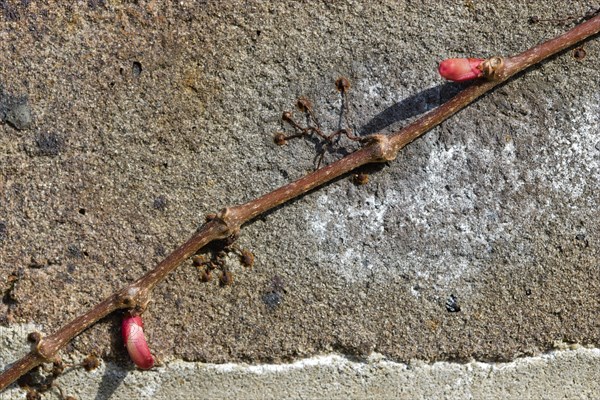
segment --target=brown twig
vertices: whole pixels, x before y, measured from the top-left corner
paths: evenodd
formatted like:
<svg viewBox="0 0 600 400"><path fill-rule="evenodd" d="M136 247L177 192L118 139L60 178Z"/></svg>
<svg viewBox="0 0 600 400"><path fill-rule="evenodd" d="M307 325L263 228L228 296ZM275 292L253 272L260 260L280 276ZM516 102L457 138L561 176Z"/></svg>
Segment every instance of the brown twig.
<svg viewBox="0 0 600 400"><path fill-rule="evenodd" d="M401 148L456 113L482 95L519 72L587 38L600 32L600 15L595 17L575 27L566 33L510 58L492 57L486 61L483 69L487 79L473 84L439 107L399 131L388 136L379 134L370 136L363 140L363 147L345 157L284 186L247 203L223 209L218 215L209 217L206 223L185 243L173 252L152 270L133 283L109 297L84 314L76 318L51 335L38 341L31 352L7 368L0 376L0 391L21 376L42 363L52 362L60 349L76 336L102 318L119 309L131 309L141 314L148 303L151 290L180 264L210 242L214 240L226 238L236 234L243 224L253 219L259 215L349 172L363 165L393 160Z"/></svg>

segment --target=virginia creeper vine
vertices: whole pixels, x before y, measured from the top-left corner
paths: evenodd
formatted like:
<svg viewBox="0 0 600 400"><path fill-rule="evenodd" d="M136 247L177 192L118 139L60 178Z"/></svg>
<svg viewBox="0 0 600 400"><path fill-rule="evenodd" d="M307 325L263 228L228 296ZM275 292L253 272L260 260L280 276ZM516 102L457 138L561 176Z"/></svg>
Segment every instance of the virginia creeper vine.
<svg viewBox="0 0 600 400"><path fill-rule="evenodd" d="M54 362L59 352L69 341L102 318L119 309L128 310L132 318L126 321L129 334L136 334L135 329L143 325L135 317L143 312L150 299L150 294L157 284L185 260L213 240L226 238L236 234L243 224L253 219L259 215L349 172L365 164L392 161L400 149L468 105L482 95L521 71L600 32L600 15L596 15L563 34L512 57L491 57L476 66L485 79L479 79L448 101L402 129L389 135L375 134L361 139L362 147L354 152L297 180L247 203L225 208L215 215L209 216L205 224L186 242L170 254L152 270L128 286L121 289L82 315L74 319L49 336L39 338L29 353L8 367L0 376L0 391L39 364ZM150 366L150 361L142 358L138 361L144 366ZM467 68L473 73L470 63Z"/></svg>

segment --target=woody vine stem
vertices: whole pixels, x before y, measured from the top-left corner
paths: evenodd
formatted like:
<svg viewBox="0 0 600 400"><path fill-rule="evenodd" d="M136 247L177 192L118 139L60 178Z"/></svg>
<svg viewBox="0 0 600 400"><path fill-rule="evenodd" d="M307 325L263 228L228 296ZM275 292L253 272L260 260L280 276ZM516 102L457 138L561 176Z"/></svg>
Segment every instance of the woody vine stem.
<svg viewBox="0 0 600 400"><path fill-rule="evenodd" d="M127 309L133 314L141 314L149 302L151 291L171 272L200 249L212 241L229 237L236 234L244 224L257 216L355 169L366 164L393 161L400 149L445 120L496 86L529 67L600 32L600 15L596 15L563 34L512 57L490 57L479 66L483 76L450 100L402 129L389 135L376 134L360 139L362 147L354 152L297 180L247 203L225 208L215 215L208 217L206 223L186 242L175 250L153 269L130 285L121 289L82 315L74 319L52 334L39 340L28 354L8 367L0 376L0 391L38 365L54 361L57 354L70 340L109 314L120 309Z"/></svg>

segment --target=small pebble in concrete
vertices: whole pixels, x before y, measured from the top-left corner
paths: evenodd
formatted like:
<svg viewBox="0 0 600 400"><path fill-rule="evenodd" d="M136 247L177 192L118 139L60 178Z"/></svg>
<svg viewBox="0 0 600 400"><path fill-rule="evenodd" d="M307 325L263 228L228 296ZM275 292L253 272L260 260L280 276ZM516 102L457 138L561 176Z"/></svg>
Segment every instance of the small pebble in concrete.
<svg viewBox="0 0 600 400"><path fill-rule="evenodd" d="M17 130L23 130L27 129L31 126L32 122L32 118L31 111L30 107L26 99L22 99L22 100L12 106L8 111L6 115L6 121Z"/></svg>
<svg viewBox="0 0 600 400"><path fill-rule="evenodd" d="M18 130L23 130L28 129L31 125L33 120L27 96L13 96L4 91L0 84L0 120L7 123L14 128Z"/></svg>

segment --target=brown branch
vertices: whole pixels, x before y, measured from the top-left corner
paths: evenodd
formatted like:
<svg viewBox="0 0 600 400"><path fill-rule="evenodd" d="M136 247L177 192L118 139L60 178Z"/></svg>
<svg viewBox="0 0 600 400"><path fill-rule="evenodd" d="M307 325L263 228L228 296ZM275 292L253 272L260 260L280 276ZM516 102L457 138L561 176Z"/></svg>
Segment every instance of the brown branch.
<svg viewBox="0 0 600 400"><path fill-rule="evenodd" d="M527 68L587 38L600 32L600 16L596 16L561 35L510 58L491 57L484 64L484 73L488 79L476 83L465 89L450 100L401 130L388 136L377 134L364 139L362 148L337 161L280 188L247 203L223 209L218 215L212 217L185 243L173 252L152 270L130 285L113 294L84 314L76 318L51 335L40 339L31 352L7 368L0 376L0 391L6 387L28 371L43 363L50 362L55 358L59 350L75 337L102 318L119 309L134 309L141 313L148 303L151 290L179 265L211 241L228 237L238 232L242 225L259 215L326 183L365 164L390 161L394 159L401 148L442 122L499 84Z"/></svg>

